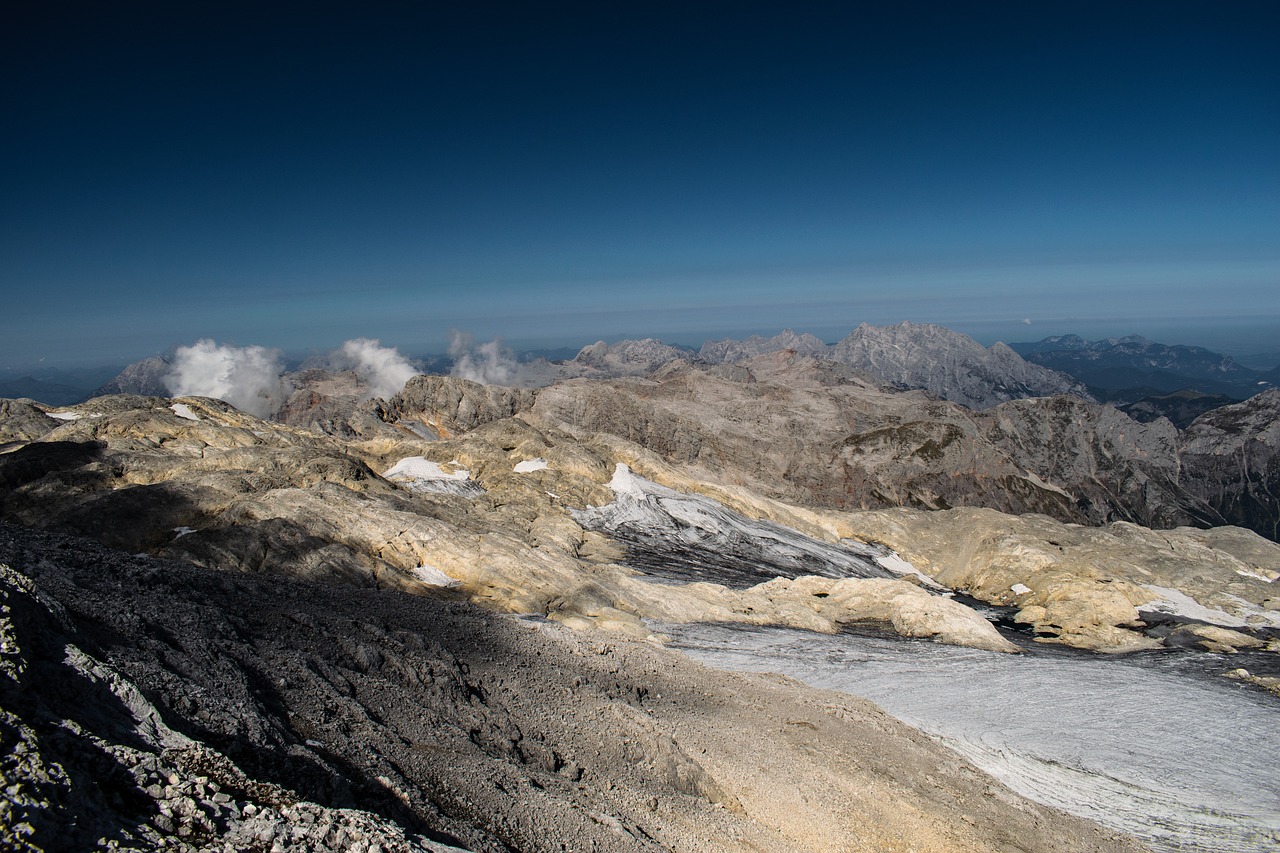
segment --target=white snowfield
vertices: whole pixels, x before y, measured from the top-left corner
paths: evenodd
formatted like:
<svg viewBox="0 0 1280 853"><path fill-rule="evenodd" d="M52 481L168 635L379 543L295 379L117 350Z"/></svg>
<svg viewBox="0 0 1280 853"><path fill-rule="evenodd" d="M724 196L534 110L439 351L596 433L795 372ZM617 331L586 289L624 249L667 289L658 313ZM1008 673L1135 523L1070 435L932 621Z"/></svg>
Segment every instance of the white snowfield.
<svg viewBox="0 0 1280 853"><path fill-rule="evenodd" d="M180 418L198 422L202 419L194 413L187 405L180 403L174 403L168 407Z"/></svg>
<svg viewBox="0 0 1280 853"><path fill-rule="evenodd" d="M540 457L534 459L522 461L516 464L514 468L514 473L530 473L535 471L547 469L549 467L546 460Z"/></svg>
<svg viewBox="0 0 1280 853"><path fill-rule="evenodd" d="M49 417L60 420L67 421L73 421L81 418L82 414L72 411L67 412L46 412L45 414Z"/></svg>
<svg viewBox="0 0 1280 853"><path fill-rule="evenodd" d="M483 487L471 480L471 472L461 466L457 459L447 463L451 470L446 470L440 464L420 456L402 458L381 476L414 492L451 494L466 497L474 497L484 493Z"/></svg>
<svg viewBox="0 0 1280 853"><path fill-rule="evenodd" d="M383 474L384 478L395 480L470 480L470 474L468 470L456 466L453 471L446 472L438 463L428 460L421 456L405 457L400 460Z"/></svg>
<svg viewBox="0 0 1280 853"><path fill-rule="evenodd" d="M414 577L425 584L441 587L452 587L460 585L460 581L448 575L439 569L428 564L423 564L413 569Z"/></svg>
<svg viewBox="0 0 1280 853"><path fill-rule="evenodd" d="M884 554L876 556L875 561L884 568L898 575L916 577L923 587L937 591L947 589L932 578L918 569L910 562L891 550ZM865 547L865 543L858 542L854 540L842 540L841 544L847 547L854 544Z"/></svg>
<svg viewBox="0 0 1280 853"><path fill-rule="evenodd" d="M1144 587L1159 596L1158 600L1141 605L1140 610L1161 613L1188 618L1224 627L1233 628L1247 627L1247 623L1245 619L1220 610L1216 610L1203 605L1179 590L1144 583Z"/></svg>

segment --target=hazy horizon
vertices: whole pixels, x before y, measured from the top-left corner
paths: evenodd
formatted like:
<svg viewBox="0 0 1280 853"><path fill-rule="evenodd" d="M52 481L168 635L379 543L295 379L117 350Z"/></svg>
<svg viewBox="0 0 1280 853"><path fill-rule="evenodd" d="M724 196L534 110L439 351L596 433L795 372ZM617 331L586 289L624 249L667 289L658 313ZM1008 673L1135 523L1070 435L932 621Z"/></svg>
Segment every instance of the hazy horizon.
<svg viewBox="0 0 1280 853"><path fill-rule="evenodd" d="M385 3L362 9L322 1L298 7L242 3L112 4L20 4L0 37L6 133L0 136L0 279L6 286L0 366L122 364L201 339L301 352L370 337L414 355L447 351L451 329L525 350L649 336L680 345L791 328L834 341L861 323L938 323L990 344L1072 333L1088 338L1133 334L1235 354L1280 351L1280 62L1273 45L1280 9L1273 3L1125 3L822 5L796 8L773 2L655 3L629 9L589 3Z"/></svg>
<svg viewBox="0 0 1280 853"><path fill-rule="evenodd" d="M1202 327L1157 327L1157 334L1144 334L1121 322L1096 325L1094 333L1086 334L1070 329L1047 331L1034 323L1018 322L1004 326L1013 334L983 333L949 326L953 330L970 336L986 347L999 341L1008 344L1035 342L1049 337L1074 334L1090 341L1138 335L1165 345L1199 346L1245 362L1253 361L1264 367L1280 366L1280 351L1270 326L1225 325L1215 330ZM614 343L623 340L654 338L665 344L697 349L705 342L729 338L740 340L756 335L768 338L790 329L795 332L811 334L832 345L856 329L856 323L842 330L834 326L824 335L820 330L795 326L732 330L728 333L680 338L651 334L554 340L490 338L517 355L542 351L576 351L599 340ZM0 374L11 376L57 371L89 371L124 367L149 357L173 354L176 349L193 345L203 338L173 342L169 346L113 360L70 361L47 357L35 361L0 364ZM262 347L279 352L285 361L293 365L340 350L349 340L291 348L277 346L270 340L255 341L215 340L217 344L232 347ZM392 341L381 341L386 348L413 360L449 356L448 344L433 349L400 345ZM1178 337L1183 332L1197 338ZM896 323L871 323L880 326Z"/></svg>

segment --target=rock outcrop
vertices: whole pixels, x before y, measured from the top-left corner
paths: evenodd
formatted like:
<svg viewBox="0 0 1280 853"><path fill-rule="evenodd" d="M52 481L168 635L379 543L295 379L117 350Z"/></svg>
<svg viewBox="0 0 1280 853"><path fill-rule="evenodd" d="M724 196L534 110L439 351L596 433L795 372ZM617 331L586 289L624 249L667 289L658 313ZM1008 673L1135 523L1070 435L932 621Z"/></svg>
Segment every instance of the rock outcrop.
<svg viewBox="0 0 1280 853"><path fill-rule="evenodd" d="M332 851L672 850L849 851L1138 851L1138 844L1015 796L941 747L862 700L770 677L713 671L651 644L520 622L465 606L385 591L359 590L264 576L230 575L104 549L92 543L0 525L0 729L5 743L0 844L9 850L134 849Z"/></svg>
<svg viewBox="0 0 1280 853"><path fill-rule="evenodd" d="M689 350L665 344L655 339L640 340L626 340L611 344L601 341L584 347L573 360L574 366L586 367L606 376L646 375L673 361L689 361L694 355Z"/></svg>
<svg viewBox="0 0 1280 853"><path fill-rule="evenodd" d="M1040 512L1073 522L1098 524L1117 518L1161 526L1220 520L1177 483L1176 431L1166 422L1142 426L1112 409L1067 397L1016 401L981 414L916 392L901 393L883 389L838 364L778 353L738 364L741 375L674 365L651 378L601 382L569 381L541 390L528 417L573 432L605 432L644 446L676 464L694 466L706 480L742 485L792 503L844 509L908 506L935 509L975 504L1013 513Z"/></svg>
<svg viewBox="0 0 1280 853"><path fill-rule="evenodd" d="M1088 400L1092 399L1083 384L1067 375L1026 361L1002 342L986 348L967 336L939 326L903 322L898 325L879 327L863 324L834 346L830 357L884 383L927 390L945 399L980 411L1013 399L1069 394Z"/></svg>
<svg viewBox="0 0 1280 853"><path fill-rule="evenodd" d="M844 515L830 520L835 534L884 543L935 580L992 603L1016 609L1015 620L1031 626L1042 640L1107 651L1122 651L1161 646L1167 633L1156 624L1171 617L1215 623L1224 628L1280 629L1280 615L1265 606L1280 575L1280 545L1238 528L1151 530L1120 521L1098 529L1063 524L1039 515L1014 517L982 509L960 509L929 513L899 510Z"/></svg>
<svg viewBox="0 0 1280 853"><path fill-rule="evenodd" d="M1186 487L1216 513L1236 524L1255 530L1273 540L1280 540L1280 389L1266 391L1241 403L1215 409L1196 419L1180 437L1180 455Z"/></svg>
<svg viewBox="0 0 1280 853"><path fill-rule="evenodd" d="M421 377L397 400L403 411L432 412L436 429L495 418L460 438L427 442L412 434L355 441L254 418L210 399L99 398L39 439L0 457L0 514L21 523L87 535L121 550L154 554L230 571L275 574L431 595L463 595L486 607L649 636L644 619L747 622L834 631L863 617L857 607L813 609L805 596L668 583L620 564L623 551L603 535L583 530L572 512L614 500L606 484L617 461L608 445L592 445L503 415L521 401L519 392L438 377ZM892 603L937 616L936 631L913 622L913 635L1007 651L1011 648L975 613L967 630L959 630L952 610L923 608L911 598L914 588L894 592L867 585L866 594L881 604L866 620L893 624ZM415 460L417 475L389 481L400 460ZM451 488L426 488L418 480L449 482Z"/></svg>

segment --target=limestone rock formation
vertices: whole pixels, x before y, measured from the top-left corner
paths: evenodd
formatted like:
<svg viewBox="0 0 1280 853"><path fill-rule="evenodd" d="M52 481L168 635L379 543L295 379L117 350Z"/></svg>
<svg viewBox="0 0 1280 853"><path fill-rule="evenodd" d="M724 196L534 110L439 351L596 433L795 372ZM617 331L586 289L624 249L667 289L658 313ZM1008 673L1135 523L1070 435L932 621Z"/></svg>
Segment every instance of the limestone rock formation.
<svg viewBox="0 0 1280 853"><path fill-rule="evenodd" d="M995 851L1136 851L1138 844L1013 795L961 759L862 700L768 677L713 671L651 644L532 625L467 607L397 593L214 572L104 549L91 543L0 525L0 730L4 735L1 844L9 850L118 849L385 851L634 850L880 851L900 846L932 853Z"/></svg>
<svg viewBox="0 0 1280 853"><path fill-rule="evenodd" d="M732 363L771 353L793 350L798 354L820 358L830 358L831 347L812 334L795 332L790 329L786 329L771 338L753 336L741 341L730 339L704 342L698 353L700 360L711 364Z"/></svg>
<svg viewBox="0 0 1280 853"><path fill-rule="evenodd" d="M847 509L905 506L940 509L960 505L982 505L1008 512L1040 512L1083 523L1101 523L1116 517L1154 524L1190 523L1209 513L1177 483L1176 432L1166 423L1140 425L1109 408L1067 398L1017 401L982 414L914 392L892 392L858 377L842 365L780 353L740 363L741 377L693 367L671 367L651 379L622 379L605 382L569 381L541 390L528 416L569 431L604 432L640 444L676 464L695 466L706 480L742 485L792 503Z"/></svg>
<svg viewBox="0 0 1280 853"><path fill-rule="evenodd" d="M1030 363L1001 342L986 349L968 336L934 325L905 322L890 326L860 325L835 345L828 345L813 336L786 330L771 338L754 336L743 341L726 340L706 342L699 352L699 359L708 363L738 362L767 354L792 351L799 355L835 361L876 382L903 389L922 389L942 398L979 411L1013 399L1067 394L1093 400L1083 384L1063 373Z"/></svg>
<svg viewBox="0 0 1280 853"><path fill-rule="evenodd" d="M1196 419L1181 436L1180 452L1187 489L1199 497L1220 516L1234 523L1251 528L1274 540L1280 539L1280 389L1272 389L1241 403L1213 410Z"/></svg>
<svg viewBox="0 0 1280 853"><path fill-rule="evenodd" d="M573 361L580 365L596 370L607 376L645 375L674 360L689 361L694 354L689 350L664 344L652 338L640 340L624 340L611 345L601 341L584 347L577 355Z"/></svg>
<svg viewBox="0 0 1280 853"><path fill-rule="evenodd" d="M968 336L938 326L904 322L898 325L878 327L863 323L832 348L831 358L884 382L910 388L922 388L953 402L980 410L1014 399L1068 394L1092 400L1083 384L1062 373L1027 362L1002 342L986 349Z"/></svg>
<svg viewBox="0 0 1280 853"><path fill-rule="evenodd" d="M427 442L411 433L358 442L254 418L216 400L101 397L37 441L0 456L0 513L21 523L79 533L131 552L146 552L238 572L279 574L432 595L463 596L493 609L542 615L571 624L591 624L649 637L644 619L726 621L800 626L829 631L859 618L854 608L822 616L783 597L643 580L618 562L622 552L580 526L571 511L611 502L614 494L604 485L616 464L612 450L501 415L519 404L520 392L435 377L421 377L397 399L403 418L420 406L433 414L436 429L496 418L456 439ZM937 630L914 624L913 633L1008 651L1007 644L976 615L968 633L955 630L954 613L921 609L908 598L890 596L895 602L937 615ZM421 472L398 484L387 479L403 460L414 460ZM422 477L447 479L458 488L436 489L415 485ZM893 622L882 610L870 620Z"/></svg>
<svg viewBox="0 0 1280 853"><path fill-rule="evenodd" d="M0 399L0 447L12 443L22 443L38 439L58 426L59 420L49 416L45 409L32 401Z"/></svg>
<svg viewBox="0 0 1280 853"><path fill-rule="evenodd" d="M390 401L386 420L395 423L407 424L414 423L425 427L429 438L451 436L490 422L511 417L533 405L534 394L532 390L480 384L457 378L425 375L412 378L402 391Z"/></svg>
<svg viewBox="0 0 1280 853"><path fill-rule="evenodd" d="M885 544L937 581L992 603L1017 609L1016 619L1031 626L1042 640L1104 651L1124 651L1161 646L1167 632L1144 630L1172 617L1212 623L1223 629L1280 629L1280 615L1264 606L1280 576L1280 546L1241 528L1152 530L1120 521L1097 529L1066 524L1039 515L1010 516L983 509L959 509L928 513L899 509L865 513L827 515L832 536L850 536Z"/></svg>
<svg viewBox="0 0 1280 853"><path fill-rule="evenodd" d="M118 375L95 391L93 397L114 395L166 396L169 392L164 380L172 366L171 358L164 356L152 356L128 365Z"/></svg>

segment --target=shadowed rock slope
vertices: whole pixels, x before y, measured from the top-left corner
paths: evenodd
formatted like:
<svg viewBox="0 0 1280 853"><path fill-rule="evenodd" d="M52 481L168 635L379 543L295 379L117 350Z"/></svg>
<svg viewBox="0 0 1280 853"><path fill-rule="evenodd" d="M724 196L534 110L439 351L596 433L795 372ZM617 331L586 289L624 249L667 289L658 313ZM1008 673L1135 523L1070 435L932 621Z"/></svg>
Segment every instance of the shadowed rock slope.
<svg viewBox="0 0 1280 853"><path fill-rule="evenodd" d="M714 672L650 644L517 621L458 604L382 591L219 572L123 554L80 540L0 525L0 635L0 733L5 741L2 843L9 850L174 849L443 851L580 850L1121 851L1139 846L1079 820L1018 799L956 757L859 699L805 688L780 678Z"/></svg>

